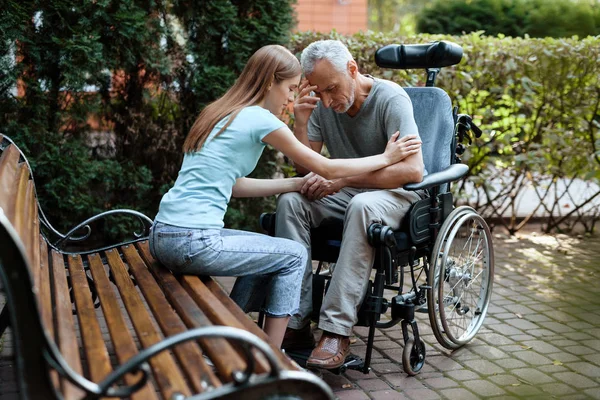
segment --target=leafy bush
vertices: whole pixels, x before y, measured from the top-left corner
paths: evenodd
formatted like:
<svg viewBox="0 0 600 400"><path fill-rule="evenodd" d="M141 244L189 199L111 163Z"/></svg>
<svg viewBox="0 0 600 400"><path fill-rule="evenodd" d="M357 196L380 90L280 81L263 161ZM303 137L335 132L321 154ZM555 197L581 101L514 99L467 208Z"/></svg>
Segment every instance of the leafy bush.
<svg viewBox="0 0 600 400"><path fill-rule="evenodd" d="M570 37L574 35L581 37L600 34L600 11L589 2L573 0L437 0L422 10L417 19L417 31L425 33L459 35L464 32L484 31L488 35L496 35L501 34L514 37L528 35L532 37Z"/></svg>
<svg viewBox="0 0 600 400"><path fill-rule="evenodd" d="M392 80L404 86L423 86L427 75L420 71L384 70L374 64L374 52L381 46L394 43L424 43L435 40L449 40L460 44L464 51L463 61L457 66L442 68L436 84L448 92L454 103L460 106L460 111L474 116L476 123L484 129L484 135L462 158L470 167L470 175L455 189L468 188L461 193L471 196L469 200L487 217L510 216L509 222L502 221L513 233L522 226L516 217L516 210L522 194L527 187L534 187L539 197L536 212L527 218L541 215L551 217L545 229L571 229L573 222L582 222L590 231L600 214L600 208L590 206L600 198L600 108L600 37L589 37L583 40L569 39L531 39L499 37L487 37L476 34L460 36L420 35L416 37L397 37L372 32L346 37L333 33L329 35L308 33L295 36L291 46L297 53L315 39L338 38L345 42L357 60L362 72ZM572 199L577 206L566 210L562 205L574 193L565 191L561 185L565 182L570 185L579 182L589 187L580 200Z"/></svg>
<svg viewBox="0 0 600 400"><path fill-rule="evenodd" d="M174 182L182 160L181 145L195 119L204 106L219 97L232 83L251 54L262 45L287 42L293 21L292 0L274 0L226 1L221 0L153 2L126 0L116 2L100 1L75 3L55 0L44 2L25 2L10 0L4 3L0 21L0 132L14 139L32 160L40 202L50 221L64 231L95 213L114 208L132 208L154 217L161 196ZM232 227L257 226L256 214L227 217ZM273 207L273 199L236 201L234 208ZM265 161L257 172L262 177L271 176L276 169ZM274 150L267 150L265 156L268 161L275 157Z"/></svg>

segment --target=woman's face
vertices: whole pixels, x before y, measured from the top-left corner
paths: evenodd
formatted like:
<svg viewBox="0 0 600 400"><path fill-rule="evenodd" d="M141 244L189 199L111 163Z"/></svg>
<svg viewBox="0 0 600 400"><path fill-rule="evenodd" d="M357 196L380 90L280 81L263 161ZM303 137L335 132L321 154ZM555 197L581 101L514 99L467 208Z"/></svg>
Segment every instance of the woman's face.
<svg viewBox="0 0 600 400"><path fill-rule="evenodd" d="M280 116L289 103L294 101L294 95L298 87L300 80L300 75L281 81L278 83L274 82L266 95L263 103L263 107L269 110L273 115Z"/></svg>

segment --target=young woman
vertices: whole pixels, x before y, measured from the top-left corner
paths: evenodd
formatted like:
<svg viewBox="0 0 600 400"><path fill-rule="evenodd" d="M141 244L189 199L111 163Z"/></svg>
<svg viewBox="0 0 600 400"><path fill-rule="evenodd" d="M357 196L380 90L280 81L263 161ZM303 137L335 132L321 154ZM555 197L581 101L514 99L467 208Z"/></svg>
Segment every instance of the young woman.
<svg viewBox="0 0 600 400"><path fill-rule="evenodd" d="M294 96L300 82L301 68L297 59L286 48L276 45L268 45L256 51L233 86L219 99L205 108L200 114L184 143L184 159L175 185L162 198L150 238L150 248L153 256L174 272L190 274L239 277L230 295L243 308L247 308L252 299L266 296L264 329L275 345L280 346L290 316L297 312L303 273L306 264L307 250L297 242L249 232L225 229L223 220L230 197L259 197L300 190L306 178L272 179L252 179L246 177L255 167L266 144L270 144L295 162L328 179L356 175L376 170L397 162L414 153L416 145L409 141L395 141L397 133L389 142L383 154L349 161L342 159L327 159L299 142L285 124L278 118ZM248 291L243 279L263 276L262 283ZM306 96L309 91L303 90L301 95Z"/></svg>

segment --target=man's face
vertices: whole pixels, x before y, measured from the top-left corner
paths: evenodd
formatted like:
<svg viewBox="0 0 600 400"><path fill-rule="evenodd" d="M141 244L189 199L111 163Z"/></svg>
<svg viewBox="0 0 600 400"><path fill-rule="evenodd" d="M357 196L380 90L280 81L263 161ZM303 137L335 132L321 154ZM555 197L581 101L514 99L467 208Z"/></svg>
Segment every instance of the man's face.
<svg viewBox="0 0 600 400"><path fill-rule="evenodd" d="M348 70L344 72L339 71L327 60L318 60L312 73L306 76L311 86L317 86L315 93L321 100L324 107L331 108L338 113L344 113L348 111L353 104L355 99L355 82Z"/></svg>

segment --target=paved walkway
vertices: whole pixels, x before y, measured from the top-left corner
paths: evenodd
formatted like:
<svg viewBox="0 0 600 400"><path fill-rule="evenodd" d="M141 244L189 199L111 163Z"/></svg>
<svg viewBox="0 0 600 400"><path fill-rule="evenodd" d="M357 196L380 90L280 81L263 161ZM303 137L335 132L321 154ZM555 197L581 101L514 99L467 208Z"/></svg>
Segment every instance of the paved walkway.
<svg viewBox="0 0 600 400"><path fill-rule="evenodd" d="M480 398L503 399L535 398L584 399L593 398L600 399L600 289L600 238L575 239L564 236L551 236L524 234L515 238L495 234L496 272L492 301L485 324L475 339L465 347L451 353L440 346L431 332L427 315L419 314L419 327L427 347L426 363L418 377L409 377L402 371L402 344L400 326L377 331L371 374L365 375L356 371L349 371L340 376L325 372L322 377L333 389L340 399L475 399ZM16 398L12 361L7 357L11 351L10 344L4 336L4 345L0 352L0 400ZM367 328L355 328L356 341L352 346L352 353L364 356Z"/></svg>

